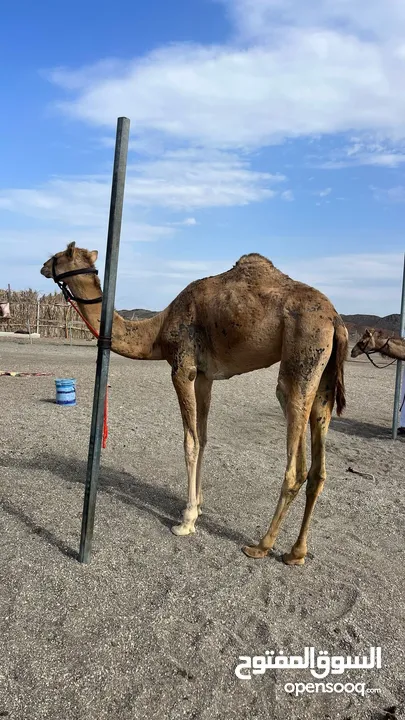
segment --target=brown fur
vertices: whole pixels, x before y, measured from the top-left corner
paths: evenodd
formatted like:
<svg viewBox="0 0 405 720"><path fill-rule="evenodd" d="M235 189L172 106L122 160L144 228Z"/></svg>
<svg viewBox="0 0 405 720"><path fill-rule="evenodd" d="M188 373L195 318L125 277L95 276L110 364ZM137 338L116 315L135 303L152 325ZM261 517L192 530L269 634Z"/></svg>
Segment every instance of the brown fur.
<svg viewBox="0 0 405 720"><path fill-rule="evenodd" d="M347 358L348 348L348 340L347 331L344 325L337 322L335 325L334 352L335 374L336 379L335 382L336 397L337 415L341 416L346 406L344 379L344 364Z"/></svg>
<svg viewBox="0 0 405 720"><path fill-rule="evenodd" d="M230 270L219 275L195 281L189 285L160 313L153 318L141 321L128 321L114 313L112 351L134 359L165 360L171 365L173 384L178 397L184 428L184 448L188 479L188 501L181 524L172 529L177 535L195 532L195 522L202 505L201 470L213 380L223 379L280 363L277 394L287 421L287 466L279 501L269 529L258 545L243 549L251 557L264 557L272 548L289 505L306 479L305 438L308 420L311 426L312 460L308 475L307 502L300 534L291 552L283 557L288 564L303 564L306 553L306 538L313 507L325 481L325 439L335 401L339 416L345 407L344 368L348 345L348 334L343 322L328 298L314 288L293 280L279 270L266 257L253 253L242 256ZM56 254L58 273L94 265L98 253L76 248L73 242L66 251ZM66 280L76 296L90 299L100 295L100 283L95 275L78 275ZM81 304L80 310L95 329L99 328L101 306ZM45 263L41 271L46 277L51 277L52 259Z"/></svg>

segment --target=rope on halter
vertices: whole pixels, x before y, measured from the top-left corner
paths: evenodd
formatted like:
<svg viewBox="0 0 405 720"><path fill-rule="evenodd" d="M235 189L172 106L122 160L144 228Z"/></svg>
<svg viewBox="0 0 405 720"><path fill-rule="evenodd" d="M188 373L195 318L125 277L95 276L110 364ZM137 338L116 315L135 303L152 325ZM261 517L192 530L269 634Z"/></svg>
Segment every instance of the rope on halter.
<svg viewBox="0 0 405 720"><path fill-rule="evenodd" d="M107 445L108 433L108 384L106 388L106 393L104 406L103 427L102 444L102 448L105 449ZM65 296L67 301L73 308L81 318L95 338L100 339L100 335L91 325L84 316L79 309L75 304L70 297Z"/></svg>
<svg viewBox="0 0 405 720"><path fill-rule="evenodd" d="M386 346L387 348L388 344L392 338L389 337L381 348L371 350L367 352L365 347L364 349L364 353L368 359L373 365L375 367L378 369L383 369L390 366L398 361L395 357L390 363L388 363L382 366L378 366L372 359L370 356L372 354L379 353L383 355L382 351ZM368 343L367 343L366 347L367 347Z"/></svg>
<svg viewBox="0 0 405 720"><path fill-rule="evenodd" d="M401 404L399 410L399 412L401 412L405 402L405 394L404 392L404 396Z"/></svg>
<svg viewBox="0 0 405 720"><path fill-rule="evenodd" d="M374 362L370 356L371 352L373 351L370 351L370 353L365 353L368 359L373 365L375 367L378 369L383 369L388 367L397 362L397 359L392 360L392 362L386 364L381 366L379 366Z"/></svg>
<svg viewBox="0 0 405 720"><path fill-rule="evenodd" d="M71 305L81 318L91 332L98 340L98 345L104 349L111 349L111 338L101 337L98 332L94 329L80 311L75 302L80 302L84 304L96 304L102 302L102 296L90 299L76 297L67 286L65 281L67 278L84 274L91 274L98 275L98 270L93 267L81 268L57 274L56 269L57 257L53 255L52 260L52 277L54 281L58 286L62 292L67 302ZM102 447L104 449L106 448L108 433L108 386L107 384L105 398L104 409Z"/></svg>

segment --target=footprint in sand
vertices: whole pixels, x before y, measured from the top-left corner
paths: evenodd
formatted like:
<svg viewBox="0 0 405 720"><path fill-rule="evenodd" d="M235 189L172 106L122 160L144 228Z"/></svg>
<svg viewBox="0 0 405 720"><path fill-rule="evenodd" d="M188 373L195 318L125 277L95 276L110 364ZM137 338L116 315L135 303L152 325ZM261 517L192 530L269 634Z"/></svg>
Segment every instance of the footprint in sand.
<svg viewBox="0 0 405 720"><path fill-rule="evenodd" d="M305 602L305 598L303 598L302 608L306 608L311 619L319 622L336 622L349 615L353 609L359 598L360 594L359 590L353 585L349 583L329 581L322 591L322 602L319 608L319 599L318 597L316 605L313 609Z"/></svg>
<svg viewBox="0 0 405 720"><path fill-rule="evenodd" d="M265 583L258 588L257 595L261 603L255 609L263 619L269 616L276 616L284 622L294 622L308 618L312 622L335 622L350 614L360 595L359 591L353 584L340 581L335 581L329 578L321 587L302 588L296 593L289 587L282 587L283 581L276 592Z"/></svg>

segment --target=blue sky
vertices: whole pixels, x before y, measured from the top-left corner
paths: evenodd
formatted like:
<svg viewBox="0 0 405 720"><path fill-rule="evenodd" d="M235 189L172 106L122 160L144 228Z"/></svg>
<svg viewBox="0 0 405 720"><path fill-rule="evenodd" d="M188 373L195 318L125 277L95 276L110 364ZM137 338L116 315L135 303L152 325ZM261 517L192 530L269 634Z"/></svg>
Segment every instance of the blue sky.
<svg viewBox="0 0 405 720"><path fill-rule="evenodd" d="M33 288L49 293L54 287L38 273L44 260L70 241L99 252L100 270L104 259L116 117L127 114L132 123L116 306L162 308L191 280L228 269L243 252L262 252L287 274L316 286L330 296L340 312L398 313L405 239L405 95L401 91L405 68L405 5L402 0L369 0L364 14L364 0L150 0L146 3L71 0L65 4L43 0L37 4L23 0L3 8L0 65L3 111L0 115L0 242L1 248L0 287Z"/></svg>

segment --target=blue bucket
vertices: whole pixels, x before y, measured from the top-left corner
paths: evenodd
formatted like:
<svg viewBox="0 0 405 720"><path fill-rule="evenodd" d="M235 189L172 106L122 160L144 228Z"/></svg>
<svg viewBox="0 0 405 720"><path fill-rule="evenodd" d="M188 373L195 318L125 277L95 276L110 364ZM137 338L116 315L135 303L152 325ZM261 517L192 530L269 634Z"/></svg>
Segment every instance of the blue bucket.
<svg viewBox="0 0 405 720"><path fill-rule="evenodd" d="M76 379L55 379L56 391L56 404L61 405L68 406L72 406L76 405L76 388L75 390L76 383Z"/></svg>

